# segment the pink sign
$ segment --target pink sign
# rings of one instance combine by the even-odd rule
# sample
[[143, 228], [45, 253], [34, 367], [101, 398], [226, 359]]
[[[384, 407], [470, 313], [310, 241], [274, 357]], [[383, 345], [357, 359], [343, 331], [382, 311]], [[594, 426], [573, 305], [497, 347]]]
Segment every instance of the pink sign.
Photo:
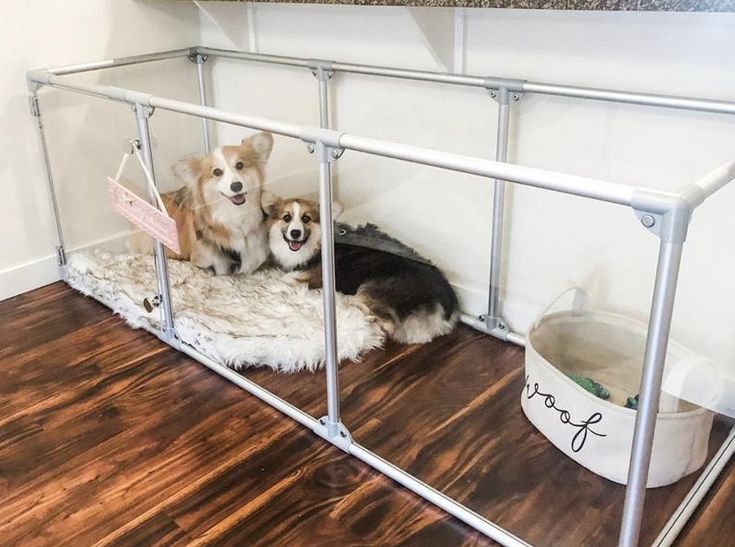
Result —
[[163, 244], [175, 253], [180, 255], [180, 247], [175, 220], [120, 184], [108, 176], [108, 186], [113, 208], [125, 218], [149, 235]]

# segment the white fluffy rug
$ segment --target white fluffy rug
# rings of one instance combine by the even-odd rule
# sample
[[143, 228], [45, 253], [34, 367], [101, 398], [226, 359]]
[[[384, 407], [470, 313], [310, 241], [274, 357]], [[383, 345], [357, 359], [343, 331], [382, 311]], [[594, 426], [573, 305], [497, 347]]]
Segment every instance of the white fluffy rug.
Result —
[[[315, 370], [323, 364], [324, 356], [322, 293], [295, 282], [276, 270], [266, 270], [247, 276], [217, 276], [199, 269], [188, 262], [168, 260], [176, 329], [182, 340], [213, 359], [234, 368], [246, 366], [268, 366], [280, 372], [293, 372], [304, 369]], [[67, 273], [69, 284], [81, 292], [99, 299], [127, 321], [133, 328], [159, 325], [159, 309], [147, 313], [143, 306], [143, 300], [152, 298], [157, 292], [152, 256], [117, 254], [94, 249], [73, 254], [69, 259]], [[356, 360], [365, 352], [384, 343], [383, 333], [354, 297], [337, 294], [337, 309], [338, 351], [340, 359]]]

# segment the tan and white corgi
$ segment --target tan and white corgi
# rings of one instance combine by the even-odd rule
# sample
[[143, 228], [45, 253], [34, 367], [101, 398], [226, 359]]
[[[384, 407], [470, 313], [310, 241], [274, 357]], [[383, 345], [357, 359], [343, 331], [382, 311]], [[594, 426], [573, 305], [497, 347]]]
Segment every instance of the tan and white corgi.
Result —
[[[174, 173], [186, 185], [176, 191], [164, 194], [162, 198], [169, 215], [176, 221], [182, 254], [178, 255], [167, 249], [167, 256], [177, 259], [188, 260], [203, 269], [212, 268], [217, 275], [236, 273], [248, 274], [254, 271], [264, 263], [268, 255], [267, 237], [261, 200], [265, 175], [265, 167], [273, 146], [273, 136], [267, 132], [261, 132], [242, 140], [240, 145], [219, 147], [204, 157], [183, 160], [174, 165]], [[150, 252], [150, 239], [143, 234], [135, 234], [130, 242], [131, 251]]]
[[[370, 224], [356, 228], [337, 223], [335, 231], [335, 246], [334, 250], [336, 281], [336, 290], [341, 293], [358, 296], [390, 337], [402, 343], [425, 343], [437, 336], [449, 333], [455, 326], [459, 316], [458, 301], [453, 289], [441, 271], [410, 248]], [[319, 204], [305, 199], [275, 199], [266, 206], [269, 243], [272, 261], [280, 268], [311, 288], [322, 287], [320, 224]], [[334, 207], [336, 216], [341, 208], [338, 204]]]

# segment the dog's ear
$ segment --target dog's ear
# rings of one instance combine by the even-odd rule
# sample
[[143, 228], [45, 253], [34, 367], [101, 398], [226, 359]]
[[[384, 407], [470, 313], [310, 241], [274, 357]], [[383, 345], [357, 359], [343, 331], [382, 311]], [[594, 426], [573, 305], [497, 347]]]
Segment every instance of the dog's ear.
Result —
[[197, 158], [181, 159], [173, 165], [172, 169], [176, 177], [189, 186], [195, 184], [199, 177], [201, 172], [201, 159]]
[[268, 218], [274, 219], [278, 215], [278, 211], [281, 205], [281, 199], [275, 194], [271, 192], [267, 191], [262, 191], [261, 196], [261, 205], [262, 209]]
[[273, 135], [269, 132], [259, 132], [247, 138], [243, 139], [241, 145], [253, 152], [260, 163], [265, 163], [269, 157], [271, 153], [273, 145]]

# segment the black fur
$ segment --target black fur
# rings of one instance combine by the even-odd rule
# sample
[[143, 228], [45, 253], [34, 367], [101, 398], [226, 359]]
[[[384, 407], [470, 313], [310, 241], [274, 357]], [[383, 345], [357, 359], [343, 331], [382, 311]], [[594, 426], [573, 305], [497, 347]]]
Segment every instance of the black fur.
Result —
[[235, 250], [220, 247], [221, 252], [225, 254], [232, 261], [230, 265], [230, 274], [235, 274], [239, 270], [241, 263], [242, 258], [239, 252]]
[[419, 262], [431, 264], [428, 260], [424, 258], [414, 250], [395, 238], [382, 231], [377, 225], [370, 223], [353, 227], [347, 224], [341, 223], [335, 223], [335, 234], [334, 239], [336, 243], [350, 244], [382, 251]]
[[394, 311], [399, 319], [403, 319], [416, 312], [422, 311], [433, 312], [437, 303], [442, 306], [444, 318], [448, 320], [458, 309], [457, 298], [450, 284], [438, 268], [423, 260], [415, 260], [384, 251], [353, 244], [335, 243], [335, 266], [337, 291], [344, 294], [355, 294], [358, 290]]
[[[449, 282], [439, 269], [408, 246], [383, 232], [374, 223], [356, 227], [335, 222], [334, 238], [336, 290], [340, 293], [349, 295], [360, 294], [367, 297], [373, 312], [388, 319], [401, 321], [419, 312], [435, 313], [437, 304], [441, 306], [444, 320], [448, 321], [458, 312], [458, 300]], [[294, 269], [301, 271], [315, 270], [321, 267], [321, 254], [318, 250], [315, 255]], [[321, 278], [308, 280], [311, 287], [321, 287]], [[319, 232], [312, 232], [310, 237], [319, 237]]]

